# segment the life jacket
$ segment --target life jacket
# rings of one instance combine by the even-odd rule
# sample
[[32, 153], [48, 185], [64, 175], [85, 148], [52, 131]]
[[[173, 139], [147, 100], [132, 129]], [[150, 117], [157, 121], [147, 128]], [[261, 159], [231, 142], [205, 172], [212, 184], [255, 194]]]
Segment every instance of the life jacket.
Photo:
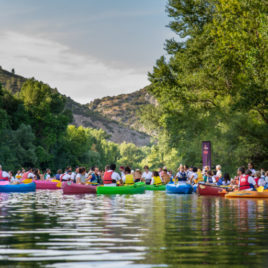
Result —
[[123, 184], [128, 185], [133, 185], [134, 183], [134, 178], [132, 174], [126, 174], [125, 177], [125, 183]]
[[162, 181], [160, 177], [158, 175], [157, 177], [153, 177], [154, 181], [154, 185], [158, 185], [162, 184]]
[[2, 173], [3, 174], [2, 170], [1, 169], [0, 174], [0, 180], [7, 181], [8, 181], [8, 177], [3, 177]]
[[30, 172], [29, 171], [24, 173], [23, 172], [22, 179], [22, 180], [27, 179], [28, 179], [28, 175]]
[[187, 181], [187, 176], [186, 172], [179, 172], [178, 182], [179, 181]]
[[243, 190], [250, 189], [251, 187], [251, 186], [248, 181], [248, 179], [249, 175], [241, 175], [239, 179], [240, 185], [239, 190]]
[[254, 178], [255, 181], [257, 186], [259, 186], [259, 184], [258, 183], [260, 178]]
[[207, 182], [209, 183], [213, 183], [213, 181], [212, 177], [207, 177]]
[[114, 171], [107, 171], [104, 173], [103, 182], [105, 184], [109, 184], [113, 183], [112, 176], [112, 175]]

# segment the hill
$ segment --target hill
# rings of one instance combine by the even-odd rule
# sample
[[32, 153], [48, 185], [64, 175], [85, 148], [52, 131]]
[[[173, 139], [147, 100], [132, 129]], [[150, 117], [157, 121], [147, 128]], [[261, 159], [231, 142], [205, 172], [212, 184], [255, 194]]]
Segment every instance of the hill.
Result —
[[[107, 132], [110, 137], [109, 140], [119, 143], [125, 141], [128, 143], [133, 143], [139, 146], [149, 145], [150, 141], [150, 136], [141, 131], [141, 127], [138, 128], [137, 119], [138, 120], [135, 114], [135, 110], [132, 111], [130, 107], [134, 107], [135, 93], [130, 94], [125, 94], [118, 96], [118, 101], [114, 101], [114, 105], [111, 105], [112, 102], [109, 103], [109, 107], [105, 108], [105, 102], [101, 101], [104, 99], [99, 100], [99, 107], [95, 107], [97, 102], [93, 105], [83, 105], [64, 95], [66, 99], [66, 107], [72, 111], [73, 115], [73, 123], [77, 126], [91, 127], [97, 129], [102, 129]], [[13, 72], [9, 72], [0, 68], [0, 83], [7, 89], [14, 93], [19, 91], [26, 80], [27, 79]], [[119, 105], [123, 95], [126, 103], [123, 106]], [[124, 111], [128, 106], [129, 110], [128, 113], [121, 112], [122, 106]], [[141, 98], [141, 103], [143, 103], [141, 94], [137, 90], [139, 98]], [[114, 116], [109, 116], [109, 108], [111, 112]], [[109, 98], [116, 99], [116, 97], [106, 97]], [[127, 104], [127, 101], [132, 101], [134, 101]], [[127, 95], [133, 95], [128, 98]], [[114, 111], [118, 111], [118, 113], [114, 113]], [[121, 113], [122, 117], [119, 117]], [[130, 120], [132, 115], [132, 120]]]

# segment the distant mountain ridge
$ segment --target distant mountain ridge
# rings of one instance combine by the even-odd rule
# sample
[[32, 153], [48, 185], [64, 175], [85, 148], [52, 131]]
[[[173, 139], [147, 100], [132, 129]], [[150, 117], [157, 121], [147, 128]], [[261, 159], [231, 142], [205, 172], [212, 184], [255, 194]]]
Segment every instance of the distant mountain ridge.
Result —
[[[113, 97], [106, 97], [102, 99], [98, 99], [87, 105], [83, 105], [64, 95], [66, 99], [66, 107], [72, 111], [73, 115], [73, 123], [77, 126], [91, 127], [97, 129], [102, 129], [107, 132], [110, 137], [109, 140], [119, 143], [124, 141], [128, 143], [133, 143], [139, 146], [144, 146], [150, 144], [150, 136], [143, 132], [143, 127], [138, 122], [139, 120], [136, 114], [136, 112], [140, 106], [149, 103], [149, 97], [146, 101], [146, 89], [143, 89], [130, 94], [124, 94]], [[13, 93], [19, 92], [23, 84], [27, 79], [12, 72], [4, 70], [0, 67], [0, 82], [3, 86], [5, 88]]]

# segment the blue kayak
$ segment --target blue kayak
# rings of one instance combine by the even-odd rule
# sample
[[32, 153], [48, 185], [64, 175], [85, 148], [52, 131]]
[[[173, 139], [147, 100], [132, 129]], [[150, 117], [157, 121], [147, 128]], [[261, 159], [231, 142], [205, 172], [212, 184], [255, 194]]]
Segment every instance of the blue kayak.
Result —
[[33, 181], [32, 183], [26, 184], [14, 184], [0, 185], [0, 192], [2, 193], [7, 192], [5, 193], [18, 192], [31, 192], [36, 190], [36, 185]]
[[166, 187], [166, 191], [167, 193], [182, 194], [191, 194], [193, 191], [193, 187], [189, 184], [167, 184]]

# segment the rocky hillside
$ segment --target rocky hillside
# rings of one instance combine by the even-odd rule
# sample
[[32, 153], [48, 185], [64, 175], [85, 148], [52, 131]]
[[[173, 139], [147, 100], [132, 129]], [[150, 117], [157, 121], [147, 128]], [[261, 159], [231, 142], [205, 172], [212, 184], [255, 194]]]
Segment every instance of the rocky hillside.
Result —
[[[72, 111], [74, 120], [73, 123], [78, 126], [83, 125], [81, 126], [105, 130], [110, 136], [110, 140], [115, 142], [120, 143], [124, 141], [133, 143], [139, 146], [149, 145], [150, 141], [150, 137], [148, 135], [141, 131], [142, 127], [135, 128], [138, 124], [136, 123], [138, 118], [135, 118], [135, 110], [130, 112], [131, 108], [135, 106], [132, 102], [129, 106], [126, 101], [131, 101], [133, 97], [128, 98], [126, 97], [125, 101], [125, 105], [116, 107], [120, 102], [114, 102], [114, 106], [110, 105], [108, 109], [103, 104], [101, 105], [102, 109], [100, 107], [96, 108], [93, 104], [87, 105], [83, 105], [76, 102], [69, 97], [65, 96], [66, 98], [66, 107]], [[17, 75], [13, 72], [9, 72], [0, 68], [0, 83], [7, 89], [15, 93], [19, 91], [26, 79], [24, 77]], [[110, 108], [113, 115], [116, 110], [120, 111], [122, 107], [126, 108], [128, 106], [129, 110], [126, 119], [124, 113], [118, 112], [117, 116], [110, 116], [108, 111]], [[121, 99], [121, 96], [134, 95], [135, 97], [135, 93], [120, 95], [119, 99]], [[137, 95], [142, 99], [142, 95], [139, 90]], [[131, 115], [134, 119], [130, 121], [127, 118], [131, 118]], [[123, 115], [122, 119], [119, 115], [121, 113]], [[103, 101], [99, 100], [99, 105]], [[146, 92], [143, 89], [142, 92]]]

